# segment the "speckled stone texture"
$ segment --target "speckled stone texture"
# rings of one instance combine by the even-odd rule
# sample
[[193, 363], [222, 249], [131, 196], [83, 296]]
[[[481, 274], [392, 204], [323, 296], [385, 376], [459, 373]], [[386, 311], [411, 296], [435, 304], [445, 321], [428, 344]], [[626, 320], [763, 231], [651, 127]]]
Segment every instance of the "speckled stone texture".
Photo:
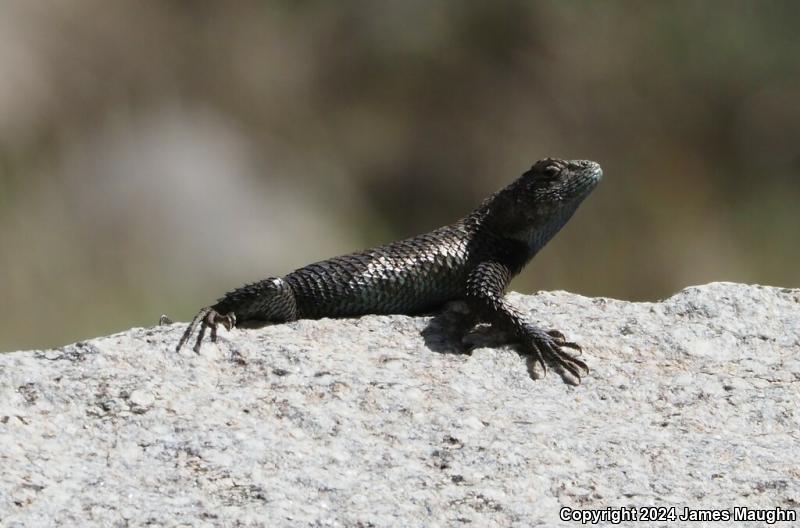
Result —
[[[577, 387], [554, 371], [540, 380], [511, 345], [492, 343], [484, 328], [462, 340], [457, 329], [458, 306], [438, 317], [370, 316], [358, 319], [303, 321], [257, 329], [222, 330], [218, 344], [205, 344], [200, 356], [189, 350], [173, 353], [184, 324], [132, 330], [51, 350], [0, 353], [0, 526], [580, 526], [559, 520], [560, 508], [599, 509], [656, 505], [684, 509], [800, 509], [800, 290], [722, 283], [689, 288], [660, 303], [634, 303], [555, 292], [510, 296], [511, 302], [547, 328], [557, 328], [585, 347], [583, 356], [592, 370]], [[764, 526], [730, 521], [707, 526]], [[692, 524], [676, 523], [621, 523], [628, 526]], [[469, 355], [464, 342], [478, 346]]]

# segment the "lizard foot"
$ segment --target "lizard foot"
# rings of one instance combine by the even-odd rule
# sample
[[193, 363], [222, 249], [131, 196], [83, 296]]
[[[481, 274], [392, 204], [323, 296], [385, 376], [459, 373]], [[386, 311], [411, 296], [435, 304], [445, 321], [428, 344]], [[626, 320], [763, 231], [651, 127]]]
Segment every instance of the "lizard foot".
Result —
[[567, 341], [564, 335], [560, 331], [554, 330], [545, 332], [529, 325], [526, 329], [526, 341], [525, 345], [533, 351], [535, 358], [546, 374], [547, 370], [545, 358], [568, 372], [580, 382], [582, 370], [585, 375], [589, 372], [587, 364], [570, 353], [566, 352], [563, 348], [569, 348], [581, 352], [581, 346], [575, 343]]
[[200, 328], [198, 334], [193, 350], [198, 353], [207, 328], [210, 328], [210, 334], [212, 342], [215, 342], [217, 338], [217, 325], [221, 324], [229, 331], [236, 323], [235, 313], [231, 312], [223, 316], [211, 307], [207, 307], [202, 309], [191, 321], [176, 347], [176, 352], [179, 352], [183, 345], [187, 342], [194, 330], [199, 324]]

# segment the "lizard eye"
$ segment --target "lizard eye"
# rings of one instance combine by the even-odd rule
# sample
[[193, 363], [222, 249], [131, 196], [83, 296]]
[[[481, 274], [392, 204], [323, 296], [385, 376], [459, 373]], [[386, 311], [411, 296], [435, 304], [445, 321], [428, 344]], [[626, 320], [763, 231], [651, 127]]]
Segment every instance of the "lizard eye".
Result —
[[562, 164], [557, 160], [549, 158], [538, 161], [534, 166], [531, 171], [535, 181], [541, 184], [552, 182], [558, 179], [562, 171]]
[[543, 168], [541, 172], [543, 181], [551, 182], [557, 179], [561, 172], [561, 168], [555, 164], [550, 164]]

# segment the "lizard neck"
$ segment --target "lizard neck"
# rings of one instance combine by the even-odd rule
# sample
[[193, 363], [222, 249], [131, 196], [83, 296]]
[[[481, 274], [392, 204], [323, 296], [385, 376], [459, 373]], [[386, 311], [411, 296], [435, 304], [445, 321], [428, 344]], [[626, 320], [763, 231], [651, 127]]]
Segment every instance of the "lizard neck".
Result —
[[481, 232], [481, 236], [493, 241], [492, 243], [512, 248], [508, 253], [513, 254], [515, 261], [519, 261], [520, 268], [526, 264], [554, 237], [573, 215], [577, 208], [577, 204], [573, 207], [564, 207], [551, 216], [529, 219], [521, 214], [516, 214], [506, 208], [500, 208], [490, 199], [464, 219], [467, 228], [476, 233]]

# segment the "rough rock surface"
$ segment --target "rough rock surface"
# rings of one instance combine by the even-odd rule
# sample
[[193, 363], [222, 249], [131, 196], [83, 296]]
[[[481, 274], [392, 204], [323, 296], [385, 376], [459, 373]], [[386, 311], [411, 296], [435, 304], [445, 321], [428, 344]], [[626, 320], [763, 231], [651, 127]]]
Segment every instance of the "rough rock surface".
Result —
[[[0, 354], [0, 526], [549, 526], [581, 524], [559, 521], [560, 507], [592, 509], [653, 506], [714, 509], [741, 507], [796, 510], [800, 503], [800, 290], [721, 283], [686, 289], [661, 303], [634, 303], [555, 292], [511, 296], [513, 303], [549, 328], [558, 328], [583, 345], [592, 372], [576, 387], [554, 372], [538, 380], [512, 346], [492, 344], [479, 332], [468, 338], [479, 346], [466, 355], [453, 323], [456, 311], [435, 317], [371, 316], [358, 319], [308, 321], [221, 333], [218, 345], [207, 344], [200, 353], [172, 351], [185, 325], [136, 329], [51, 350]], [[730, 521], [707, 526], [764, 526]], [[679, 523], [621, 523], [635, 526], [691, 524]]]

